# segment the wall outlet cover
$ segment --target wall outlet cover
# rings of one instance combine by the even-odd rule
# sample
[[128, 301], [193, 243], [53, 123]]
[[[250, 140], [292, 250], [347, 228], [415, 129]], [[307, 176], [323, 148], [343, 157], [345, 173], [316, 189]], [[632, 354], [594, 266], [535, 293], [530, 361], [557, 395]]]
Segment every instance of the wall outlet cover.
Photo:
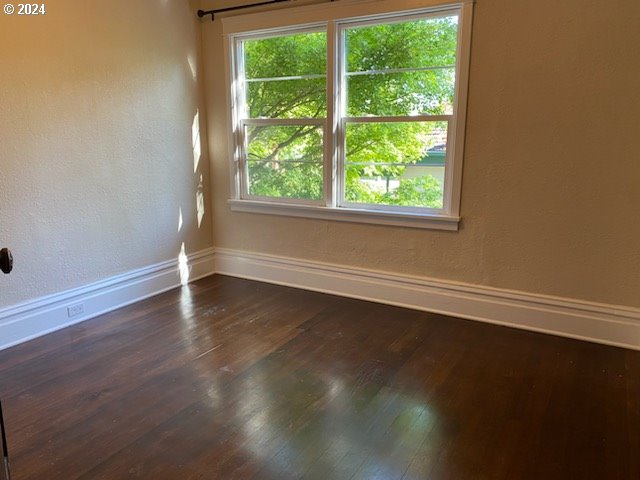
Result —
[[82, 304], [78, 304], [70, 306], [67, 309], [69, 319], [75, 317], [84, 313], [84, 305]]

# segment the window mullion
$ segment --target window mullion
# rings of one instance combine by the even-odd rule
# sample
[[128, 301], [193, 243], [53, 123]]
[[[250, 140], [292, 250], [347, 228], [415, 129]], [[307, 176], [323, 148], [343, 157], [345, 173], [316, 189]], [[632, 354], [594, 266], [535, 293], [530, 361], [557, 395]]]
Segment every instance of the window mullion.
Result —
[[247, 172], [246, 161], [246, 142], [242, 120], [246, 115], [246, 92], [244, 86], [245, 73], [244, 62], [244, 52], [243, 43], [235, 38], [236, 64], [236, 77], [238, 80], [235, 86], [235, 94], [236, 98], [235, 107], [235, 114], [236, 120], [235, 125], [236, 145], [237, 145], [235, 154], [236, 158], [238, 175], [238, 198], [246, 198], [248, 194]]
[[377, 116], [355, 117], [344, 117], [344, 120], [349, 123], [396, 123], [419, 122], [450, 122], [454, 119], [453, 115], [397, 115], [395, 116]]
[[345, 176], [345, 123], [343, 119], [345, 115], [346, 94], [345, 59], [345, 48], [344, 29], [342, 25], [336, 25], [335, 29], [334, 38], [336, 43], [335, 48], [335, 56], [336, 64], [334, 68], [334, 85], [337, 90], [335, 97], [335, 114], [334, 127], [336, 132], [334, 136], [335, 143], [334, 152], [334, 166], [336, 191], [334, 207], [340, 207], [344, 201], [344, 193], [346, 181]]
[[332, 208], [336, 206], [336, 159], [337, 111], [337, 99], [339, 90], [336, 82], [337, 52], [336, 24], [334, 20], [327, 23], [327, 73], [326, 77], [327, 101], [327, 116], [324, 135], [324, 180], [325, 206]]
[[304, 125], [306, 126], [311, 125], [324, 127], [326, 120], [322, 118], [245, 118], [241, 120], [242, 126], [295, 126]]

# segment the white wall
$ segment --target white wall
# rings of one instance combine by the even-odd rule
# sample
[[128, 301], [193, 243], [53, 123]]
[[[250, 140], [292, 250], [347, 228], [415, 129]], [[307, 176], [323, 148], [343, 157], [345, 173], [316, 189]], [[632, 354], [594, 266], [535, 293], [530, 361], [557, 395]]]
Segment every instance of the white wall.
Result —
[[[201, 92], [199, 24], [195, 16], [196, 2], [176, 0], [113, 0], [105, 1], [57, 0], [47, 3], [47, 13], [41, 17], [0, 16], [0, 218], [0, 246], [12, 247], [16, 263], [14, 273], [0, 277], [0, 307], [9, 305], [90, 283], [116, 274], [177, 257], [184, 243], [187, 254], [212, 246], [212, 219], [206, 139], [202, 136], [202, 159], [194, 166], [194, 141], [205, 121]], [[202, 206], [199, 219], [197, 196], [203, 196]], [[195, 117], [200, 119], [192, 132]]]
[[[178, 257], [183, 245], [187, 254], [213, 247], [330, 263], [521, 292], [640, 308], [640, 134], [640, 98], [637, 94], [640, 2], [629, 0], [611, 2], [551, 1], [477, 0], [475, 12], [460, 232], [447, 232], [235, 213], [229, 211], [228, 130], [220, 21], [196, 20], [197, 0], [58, 0], [48, 3], [47, 15], [34, 18], [0, 15], [0, 246], [12, 247], [17, 267], [11, 276], [0, 275], [0, 309]], [[194, 169], [194, 139], [202, 128], [202, 157]], [[241, 2], [202, 0], [202, 8], [220, 8]], [[198, 221], [198, 189], [205, 212]], [[203, 60], [206, 82], [198, 69]], [[198, 111], [199, 125], [191, 129]], [[201, 94], [206, 85], [206, 105]]]
[[[595, 1], [569, 0], [555, 1], [477, 0], [475, 8], [461, 211], [462, 221], [460, 232], [444, 232], [231, 212], [226, 201], [229, 197], [228, 117], [225, 99], [224, 55], [220, 21], [203, 24], [209, 136], [213, 175], [215, 215], [214, 240], [216, 247], [413, 275], [428, 278], [617, 305], [640, 307], [640, 100], [638, 93], [640, 29], [640, 4], [637, 0]], [[204, 1], [211, 8], [216, 2]]]

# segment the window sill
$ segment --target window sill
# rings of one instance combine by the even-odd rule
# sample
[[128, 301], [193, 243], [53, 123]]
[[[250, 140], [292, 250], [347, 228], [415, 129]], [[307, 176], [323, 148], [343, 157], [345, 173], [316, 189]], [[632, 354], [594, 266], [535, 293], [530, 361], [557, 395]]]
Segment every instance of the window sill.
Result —
[[333, 208], [305, 205], [297, 205], [246, 200], [238, 200], [232, 199], [228, 201], [232, 211], [250, 213], [265, 214], [349, 222], [427, 229], [457, 231], [459, 226], [460, 218], [446, 215], [420, 214], [344, 208]]

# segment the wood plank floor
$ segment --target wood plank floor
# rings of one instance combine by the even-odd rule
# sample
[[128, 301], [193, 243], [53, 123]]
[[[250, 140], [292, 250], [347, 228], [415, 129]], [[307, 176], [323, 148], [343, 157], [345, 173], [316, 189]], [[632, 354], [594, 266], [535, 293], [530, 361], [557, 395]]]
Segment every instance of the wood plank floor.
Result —
[[0, 353], [0, 396], [4, 403], [14, 480], [180, 479], [640, 479], [640, 353], [626, 350], [222, 276], [215, 276]]

